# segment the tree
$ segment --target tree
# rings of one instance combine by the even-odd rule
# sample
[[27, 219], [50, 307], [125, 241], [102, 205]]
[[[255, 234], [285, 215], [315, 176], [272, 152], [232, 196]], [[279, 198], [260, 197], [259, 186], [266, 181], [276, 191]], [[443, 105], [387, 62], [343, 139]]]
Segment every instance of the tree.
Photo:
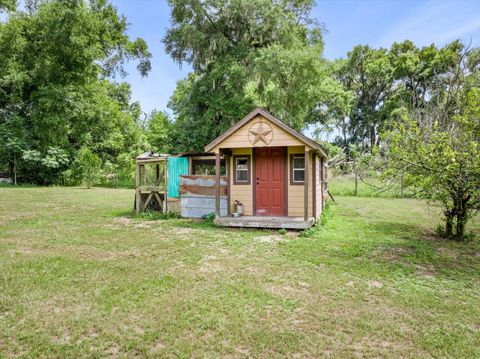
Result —
[[[364, 147], [368, 147], [372, 151], [375, 146], [379, 144], [378, 133], [382, 128], [388, 116], [382, 111], [385, 103], [392, 90], [393, 80], [393, 69], [386, 49], [373, 49], [368, 46], [357, 45], [348, 53], [348, 57], [338, 69], [336, 75], [344, 86], [347, 91], [351, 91], [354, 95], [354, 103], [348, 116], [349, 120], [348, 124], [349, 130], [355, 142], [362, 143]], [[347, 149], [347, 141], [344, 129], [344, 144]], [[342, 121], [342, 117], [338, 120]]]
[[2, 10], [7, 11], [11, 11], [15, 10], [16, 6], [16, 0], [0, 0], [0, 13]]
[[322, 87], [323, 81], [327, 76], [327, 66], [322, 57], [323, 47], [322, 26], [309, 16], [314, 1], [309, 0], [273, 2], [269, 0], [236, 0], [229, 2], [221, 0], [171, 0], [172, 25], [164, 39], [166, 50], [176, 62], [190, 64], [194, 72], [179, 82], [169, 104], [175, 115], [174, 127], [177, 150], [201, 150], [205, 144], [226, 130], [254, 107], [261, 105], [288, 124], [299, 130], [304, 126], [307, 115], [312, 108], [325, 100], [325, 91]]
[[24, 176], [27, 178], [35, 178], [35, 176], [39, 176], [42, 178], [50, 178], [53, 173], [62, 172], [65, 170], [70, 161], [66, 151], [58, 147], [48, 147], [43, 154], [36, 150], [27, 150], [23, 151], [22, 159], [29, 165], [30, 172]]
[[[0, 23], [0, 131], [14, 131], [25, 146], [25, 150], [34, 151], [42, 160], [38, 161], [22, 160], [19, 167], [21, 180], [44, 184], [57, 183], [64, 167], [48, 167], [51, 148], [62, 149], [70, 160], [75, 157], [80, 148], [86, 145], [86, 139], [90, 138], [96, 152], [104, 159], [110, 159], [142, 143], [141, 131], [138, 125], [138, 105], [132, 104], [125, 105], [125, 98], [130, 99], [130, 88], [125, 85], [112, 84], [109, 80], [117, 74], [125, 75], [123, 64], [129, 60], [138, 60], [138, 69], [143, 76], [150, 70], [150, 54], [143, 39], [130, 40], [126, 34], [128, 20], [118, 14], [115, 8], [104, 0], [76, 1], [47, 0], [35, 2], [27, 2], [26, 11], [18, 10], [10, 12], [6, 22]], [[12, 155], [0, 159], [0, 166], [12, 167]]]
[[427, 197], [440, 202], [444, 206], [445, 228], [445, 236], [449, 238], [464, 239], [468, 219], [480, 208], [480, 60], [479, 49], [462, 49], [455, 61], [455, 66], [436, 81], [428, 96], [428, 101], [419, 108], [400, 107], [394, 114], [396, 121], [394, 129], [389, 135], [389, 174], [397, 177], [405, 173], [409, 174], [416, 186], [420, 188]]
[[[383, 132], [389, 131], [394, 120], [391, 115], [401, 106], [411, 109], [420, 108], [428, 103], [431, 94], [435, 89], [436, 83], [454, 69], [458, 57], [463, 47], [459, 41], [455, 41], [441, 48], [437, 48], [434, 44], [420, 48], [416, 47], [413, 42], [408, 40], [401, 43], [394, 43], [390, 49], [374, 49], [368, 46], [357, 45], [348, 54], [347, 59], [336, 60], [333, 64], [333, 77], [339, 81], [343, 86], [344, 93], [352, 96], [350, 106], [345, 106], [348, 102], [327, 102], [325, 107], [313, 113], [313, 119], [317, 116], [317, 121], [325, 125], [332, 124], [340, 133], [335, 142], [343, 146], [348, 153], [349, 144], [359, 144], [365, 150], [373, 151], [375, 147], [380, 145]], [[345, 95], [337, 92], [333, 98], [346, 99]]]
[[172, 132], [172, 126], [166, 113], [155, 110], [149, 115], [146, 124], [146, 132], [148, 141], [151, 146], [153, 150], [162, 153], [168, 153], [170, 147], [170, 143]]
[[84, 180], [87, 186], [87, 188], [91, 188], [92, 186], [98, 178], [100, 173], [101, 163], [100, 158], [87, 147], [82, 147], [79, 151], [73, 167], [78, 176]]

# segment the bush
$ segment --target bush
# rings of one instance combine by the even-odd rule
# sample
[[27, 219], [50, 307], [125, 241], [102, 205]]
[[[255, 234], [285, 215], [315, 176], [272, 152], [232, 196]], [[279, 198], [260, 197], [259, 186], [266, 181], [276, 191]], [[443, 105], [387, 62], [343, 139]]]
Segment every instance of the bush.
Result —
[[165, 213], [156, 211], [146, 211], [134, 215], [134, 218], [136, 218], [148, 220], [160, 220], [177, 219], [181, 218], [179, 213], [169, 211]]
[[101, 164], [100, 158], [87, 147], [82, 147], [79, 151], [76, 159], [73, 165], [72, 172], [74, 178], [80, 178], [84, 180], [88, 188], [91, 188], [98, 180], [100, 176]]
[[213, 226], [214, 222], [215, 218], [216, 218], [216, 214], [214, 212], [210, 212], [212, 213], [209, 213], [201, 217], [208, 223], [211, 223]]

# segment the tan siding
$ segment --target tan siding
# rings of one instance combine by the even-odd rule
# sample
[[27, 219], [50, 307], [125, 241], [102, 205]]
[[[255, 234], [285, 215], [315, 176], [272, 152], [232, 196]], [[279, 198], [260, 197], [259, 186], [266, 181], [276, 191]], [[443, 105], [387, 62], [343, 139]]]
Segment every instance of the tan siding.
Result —
[[[233, 212], [233, 204], [236, 199], [244, 205], [244, 215], [253, 215], [253, 188], [252, 183], [249, 185], [235, 185], [233, 182], [233, 175], [234, 177], [233, 168], [234, 170], [233, 156], [230, 160], [230, 173], [231, 183], [230, 206], [232, 214]], [[236, 155], [247, 154], [252, 155], [252, 148], [239, 148], [237, 149], [232, 149], [232, 156]], [[252, 171], [253, 162], [251, 163], [250, 171]], [[253, 172], [250, 173], [251, 180], [252, 180]]]
[[251, 126], [261, 121], [269, 123], [273, 131], [273, 136], [271, 141], [267, 146], [273, 147], [280, 146], [278, 147], [291, 146], [304, 146], [303, 143], [281, 128], [271, 122], [262, 116], [260, 115], [239, 129], [227, 138], [215, 148], [239, 148], [262, 147], [263, 143], [258, 143], [254, 146], [249, 142], [248, 132]]
[[[294, 217], [304, 217], [304, 186], [300, 185], [290, 185], [290, 154], [303, 154], [305, 151], [305, 147], [303, 146], [288, 147], [288, 164], [287, 162], [288, 169], [287, 174], [288, 172], [287, 184], [288, 182], [288, 215]], [[308, 161], [309, 168], [308, 185], [308, 207], [309, 217], [313, 217], [313, 177], [312, 154], [310, 150], [310, 155]]]
[[[303, 217], [304, 213], [304, 186], [300, 185], [290, 185], [290, 154], [303, 154], [305, 150], [305, 146], [293, 146], [288, 148], [287, 166], [288, 202], [288, 216], [295, 217]], [[234, 166], [233, 157], [230, 160], [230, 170], [231, 186], [230, 205], [232, 213], [234, 200], [237, 200], [244, 204], [244, 215], [253, 215], [253, 167], [250, 168], [251, 172], [251, 185], [235, 185], [233, 182], [233, 170]], [[316, 170], [317, 194], [316, 214], [313, 213], [313, 176], [312, 153], [310, 153], [309, 162], [309, 184], [308, 188], [309, 192], [309, 217], [319, 216], [321, 212], [321, 196], [320, 161], [317, 156]], [[232, 155], [248, 154], [252, 156], [252, 148], [232, 148]], [[251, 166], [254, 165], [252, 160]]]

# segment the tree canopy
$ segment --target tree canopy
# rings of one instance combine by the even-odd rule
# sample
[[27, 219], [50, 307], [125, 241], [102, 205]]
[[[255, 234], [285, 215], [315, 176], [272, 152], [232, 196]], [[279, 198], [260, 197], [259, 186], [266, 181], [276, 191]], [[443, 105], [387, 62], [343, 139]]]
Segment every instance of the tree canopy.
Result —
[[[171, 0], [170, 4], [172, 9], [172, 25], [164, 38], [166, 50], [176, 62], [190, 64], [194, 71], [180, 82], [169, 104], [175, 115], [174, 128], [177, 148], [183, 150], [202, 149], [205, 143], [219, 135], [242, 117], [238, 115], [247, 113], [255, 106], [262, 106], [287, 123], [297, 129], [304, 127], [307, 114], [314, 107], [325, 100], [335, 81], [330, 81], [327, 87], [323, 86], [328, 74], [329, 66], [322, 56], [323, 48], [322, 26], [309, 15], [314, 2], [309, 0], [272, 2], [268, 0], [237, 0], [229, 2], [218, 0], [201, 1], [197, 0]], [[191, 132], [192, 127], [196, 129], [196, 134]]]
[[126, 34], [128, 20], [118, 14], [115, 8], [105, 0], [75, 1], [46, 0], [33, 3], [24, 11], [14, 11], [10, 3], [5, 3], [11, 11], [6, 22], [0, 24], [0, 135], [4, 140], [0, 149], [2, 164], [7, 164], [10, 168], [17, 167], [24, 181], [46, 184], [59, 181], [61, 173], [74, 161], [78, 150], [88, 142], [95, 144], [93, 148], [101, 157], [113, 159], [122, 151], [137, 151], [142, 142], [136, 123], [138, 119], [130, 100], [130, 90], [128, 85], [120, 85], [110, 82], [111, 77], [125, 74], [124, 63], [130, 60], [138, 60], [138, 69], [144, 77], [150, 70], [150, 54], [143, 39], [130, 40]]

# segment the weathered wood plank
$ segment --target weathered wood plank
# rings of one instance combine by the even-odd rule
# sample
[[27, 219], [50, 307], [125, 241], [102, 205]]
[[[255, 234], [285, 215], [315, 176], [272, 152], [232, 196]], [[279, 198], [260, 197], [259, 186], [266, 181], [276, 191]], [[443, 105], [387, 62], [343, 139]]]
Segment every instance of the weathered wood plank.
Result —
[[231, 227], [265, 228], [272, 228], [276, 229], [280, 228], [289, 229], [297, 229], [299, 230], [306, 229], [312, 226], [315, 222], [314, 218], [310, 218], [306, 221], [301, 218], [281, 217], [274, 218], [268, 217], [269, 218], [261, 217], [249, 216], [234, 218], [236, 217], [221, 217], [215, 219], [215, 223], [220, 226]]
[[143, 204], [143, 205], [141, 209], [142, 213], [146, 209], [150, 201], [153, 196], [153, 193], [155, 192], [150, 192], [150, 193], [147, 198]]
[[221, 164], [220, 157], [220, 153], [217, 149], [217, 151], [215, 155], [215, 173], [216, 177], [215, 186], [216, 191], [215, 192], [215, 212], [216, 216], [220, 216], [220, 168]]
[[[209, 187], [214, 187], [216, 182], [216, 177], [214, 176], [202, 175], [181, 175], [180, 178], [180, 184], [183, 185], [195, 185]], [[220, 183], [223, 187], [227, 185], [227, 177], [221, 175], [220, 179]]]
[[138, 187], [140, 184], [140, 180], [139, 165], [140, 164], [136, 163], [135, 170], [136, 187], [135, 200], [135, 207], [136, 213], [140, 213], [142, 204], [141, 197], [141, 192], [139, 188]]
[[[214, 187], [207, 187], [195, 185], [180, 185], [180, 195], [196, 195], [215, 196], [216, 192], [216, 188]], [[225, 196], [228, 194], [228, 190], [227, 186], [220, 186], [220, 196]]]
[[304, 220], [307, 221], [309, 216], [308, 217], [308, 212], [309, 204], [308, 206], [309, 200], [308, 195], [309, 169], [310, 160], [309, 155], [310, 151], [306, 146], [305, 149], [305, 168], [304, 195]]
[[165, 187], [163, 186], [139, 186], [136, 188], [142, 192], [163, 192], [165, 189]]

